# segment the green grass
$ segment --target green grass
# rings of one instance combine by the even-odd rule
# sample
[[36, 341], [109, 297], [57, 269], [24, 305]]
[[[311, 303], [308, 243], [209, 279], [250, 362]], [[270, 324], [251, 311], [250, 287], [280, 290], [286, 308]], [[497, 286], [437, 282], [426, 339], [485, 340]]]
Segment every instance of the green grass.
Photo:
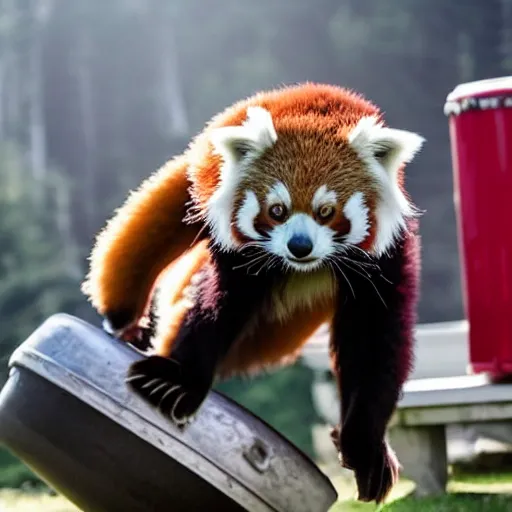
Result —
[[487, 494], [452, 494], [444, 497], [418, 500], [411, 498], [406, 498], [395, 502], [387, 506], [383, 507], [383, 511], [390, 512], [410, 512], [414, 511], [423, 512], [479, 512], [483, 511], [502, 512], [510, 512], [512, 509], [512, 496]]
[[401, 480], [393, 490], [387, 503], [379, 507], [374, 504], [365, 504], [354, 500], [355, 490], [354, 481], [343, 477], [331, 477], [339, 495], [339, 502], [331, 508], [330, 512], [478, 512], [484, 511], [501, 512], [512, 512], [512, 471], [500, 473], [490, 472], [477, 474], [467, 473], [457, 474], [451, 477], [448, 486], [448, 494], [433, 498], [417, 498], [413, 496], [414, 484], [406, 479]]
[[4, 449], [0, 449], [0, 488], [20, 488], [23, 484], [30, 483], [36, 485], [41, 485], [40, 479], [25, 465], [20, 460]]
[[[380, 507], [355, 501], [355, 485], [350, 473], [340, 474], [338, 467], [330, 469], [322, 468], [330, 476], [339, 496], [339, 501], [331, 508], [330, 512], [479, 512], [487, 511], [494, 512], [512, 512], [512, 470], [499, 472], [484, 470], [477, 474], [465, 471], [457, 471], [450, 477], [447, 495], [434, 498], [413, 498], [414, 484], [403, 478], [394, 488], [387, 503]], [[9, 488], [0, 489], [0, 510], [16, 512], [78, 512], [80, 511], [62, 496], [50, 496], [40, 485], [29, 491]], [[23, 484], [38, 482], [37, 478], [21, 463], [7, 452], [0, 450], [0, 481], [3, 487], [18, 487]]]
[[[421, 499], [407, 498], [399, 499], [380, 508], [366, 504], [354, 502], [341, 502], [332, 508], [330, 512], [368, 512], [372, 511], [391, 512], [481, 512], [485, 511], [496, 512], [510, 512], [512, 508], [512, 497], [507, 495], [473, 494], [451, 494], [438, 498]], [[61, 496], [54, 497], [44, 494], [24, 493], [12, 490], [1, 490], [0, 495], [0, 509], [13, 512], [79, 512], [79, 510]]]
[[512, 496], [503, 494], [486, 494], [482, 493], [472, 494], [457, 493], [435, 498], [422, 498], [406, 497], [395, 500], [380, 507], [373, 505], [351, 501], [339, 502], [333, 507], [330, 512], [378, 512], [474, 512], [488, 511], [497, 512], [510, 512], [512, 509]]

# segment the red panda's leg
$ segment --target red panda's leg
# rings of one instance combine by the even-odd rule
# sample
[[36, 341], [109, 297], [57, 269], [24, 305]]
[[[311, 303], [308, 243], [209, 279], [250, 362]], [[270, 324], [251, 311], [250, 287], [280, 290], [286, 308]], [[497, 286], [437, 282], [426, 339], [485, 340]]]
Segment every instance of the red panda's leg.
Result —
[[378, 263], [380, 268], [372, 277], [373, 285], [360, 274], [345, 268], [346, 277], [351, 283], [355, 296], [342, 284], [347, 282], [341, 276], [340, 287], [344, 290], [332, 326], [332, 341], [331, 350], [341, 394], [341, 426], [333, 432], [333, 438], [339, 450], [342, 464], [355, 472], [360, 500], [383, 502], [398, 478], [399, 464], [386, 439], [387, 425], [399, 399], [403, 384], [411, 370], [413, 354], [413, 335], [419, 273], [419, 242], [415, 235], [409, 234], [389, 255], [381, 258]]
[[205, 264], [197, 278], [197, 287], [193, 306], [187, 312], [172, 347], [169, 357], [154, 355], [133, 364], [129, 370], [127, 381], [133, 390], [171, 419], [177, 425], [187, 424], [189, 418], [195, 414], [211, 389], [221, 363], [233, 343], [240, 335], [255, 311], [261, 308], [265, 295], [271, 286], [263, 274], [256, 276], [247, 272], [247, 267], [238, 268], [245, 260], [235, 253], [217, 253], [212, 258], [211, 262]]
[[82, 288], [98, 312], [108, 320], [114, 330], [121, 330], [135, 324], [143, 315], [154, 283], [162, 270], [185, 251], [193, 242], [198, 232], [198, 225], [185, 225], [182, 221], [186, 213], [186, 204], [189, 200], [186, 160], [183, 156], [170, 161], [145, 181], [138, 190], [131, 194], [125, 203], [115, 214], [98, 236], [90, 258], [90, 269]]
[[164, 357], [170, 357], [174, 343], [189, 311], [193, 304], [193, 296], [195, 292], [195, 282], [200, 275], [201, 271], [210, 261], [210, 254], [207, 240], [202, 240], [166, 270], [159, 278], [152, 302], [152, 309], [154, 320], [154, 326], [151, 339], [152, 353]]

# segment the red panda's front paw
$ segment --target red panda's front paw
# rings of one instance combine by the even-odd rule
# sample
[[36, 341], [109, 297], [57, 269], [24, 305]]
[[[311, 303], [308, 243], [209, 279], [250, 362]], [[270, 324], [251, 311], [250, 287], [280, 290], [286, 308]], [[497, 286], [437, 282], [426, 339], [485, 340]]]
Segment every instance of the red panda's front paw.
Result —
[[151, 356], [130, 365], [126, 381], [131, 389], [172, 421], [177, 427], [184, 427], [189, 423], [202, 404], [211, 388], [211, 384], [207, 383], [202, 377], [197, 375], [193, 368], [186, 367], [177, 361], [159, 356]]
[[152, 347], [151, 338], [153, 334], [151, 327], [146, 327], [136, 322], [126, 323], [122, 321], [123, 317], [118, 317], [113, 321], [112, 316], [105, 316], [102, 326], [104, 331], [116, 338], [133, 346], [138, 349], [145, 352]]
[[135, 327], [137, 327], [137, 320], [131, 311], [124, 310], [105, 313], [103, 316], [103, 329], [110, 334], [121, 339], [123, 339], [124, 334], [128, 332]]
[[394, 452], [387, 443], [383, 443], [382, 447], [376, 452], [371, 463], [365, 463], [360, 466], [356, 466], [354, 469], [358, 490], [358, 500], [365, 502], [375, 501], [377, 503], [383, 503], [398, 480], [401, 467], [397, 458]]
[[383, 503], [398, 480], [401, 467], [396, 455], [388, 443], [384, 441], [372, 449], [371, 442], [360, 444], [358, 439], [346, 435], [341, 437], [339, 426], [331, 429], [331, 438], [338, 452], [340, 463], [343, 467], [354, 471], [357, 485], [359, 501]]

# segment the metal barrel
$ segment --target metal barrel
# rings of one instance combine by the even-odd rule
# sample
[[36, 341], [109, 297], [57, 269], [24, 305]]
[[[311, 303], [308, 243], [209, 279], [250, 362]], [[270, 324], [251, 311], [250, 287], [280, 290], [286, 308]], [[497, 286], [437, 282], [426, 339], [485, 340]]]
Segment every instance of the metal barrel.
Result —
[[49, 318], [14, 352], [10, 360], [10, 375], [0, 395], [0, 441], [52, 487], [87, 512], [209, 511], [238, 512], [326, 512], [337, 499], [337, 494], [330, 481], [309, 458], [267, 424], [239, 405], [216, 391], [210, 393], [193, 422], [187, 429], [181, 431], [131, 391], [123, 381], [130, 363], [145, 356], [89, 324], [70, 315], [58, 314]]

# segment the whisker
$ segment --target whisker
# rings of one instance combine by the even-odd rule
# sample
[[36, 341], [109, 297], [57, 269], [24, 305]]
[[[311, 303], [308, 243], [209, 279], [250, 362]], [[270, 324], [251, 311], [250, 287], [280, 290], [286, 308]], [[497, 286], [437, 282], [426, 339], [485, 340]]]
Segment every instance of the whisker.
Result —
[[263, 249], [259, 248], [250, 248], [253, 250], [242, 255], [246, 258], [250, 258], [259, 256], [267, 253], [268, 252]]
[[366, 258], [370, 260], [373, 260], [373, 258], [370, 254], [359, 247], [354, 245], [349, 245], [351, 244], [347, 245], [348, 248], [353, 250], [356, 251], [356, 250]]
[[265, 245], [261, 242], [255, 241], [245, 242], [241, 247], [241, 249], [243, 249], [247, 247], [259, 247], [263, 248], [264, 246]]
[[271, 255], [269, 255], [269, 257], [264, 261], [260, 268], [256, 271], [255, 275], [258, 275], [268, 264], [272, 259]]
[[379, 269], [380, 271], [380, 267], [376, 264], [369, 263], [356, 260], [352, 259], [351, 258], [347, 256], [339, 255], [339, 257], [358, 265], [360, 268], [371, 269]]
[[268, 252], [262, 249], [258, 249], [254, 248], [250, 253], [247, 253], [243, 255], [247, 258], [249, 258], [262, 255], [265, 254], [269, 253]]
[[207, 228], [207, 224], [205, 223], [204, 223], [191, 243], [189, 247], [191, 247], [195, 245], [197, 241], [200, 237], [205, 229]]
[[269, 261], [268, 268], [270, 269], [276, 266], [279, 262], [279, 258], [277, 255], [273, 255], [271, 259]]
[[[387, 310], [387, 305], [375, 284], [370, 277], [368, 277], [352, 267], [348, 267], [360, 275], [370, 283], [373, 287], [375, 291], [385, 307]], [[342, 261], [339, 263], [343, 263], [348, 266], [346, 261]]]
[[275, 267], [279, 264], [280, 261], [280, 257], [276, 255], [271, 255], [273, 256], [269, 259], [267, 267], [269, 270]]
[[336, 260], [332, 259], [329, 260], [336, 266], [343, 276], [350, 288], [354, 299], [356, 299], [354, 290], [351, 284], [346, 275], [338, 264], [338, 263]]
[[241, 253], [245, 256], [249, 257], [262, 254], [267, 253], [266, 247], [260, 244], [254, 243], [249, 242], [243, 246], [242, 247]]
[[393, 282], [391, 281], [381, 273], [379, 277], [380, 277], [386, 281], [388, 283], [392, 285], [393, 285]]
[[[357, 266], [358, 269], [367, 276], [370, 277], [370, 276], [369, 272], [364, 268], [365, 267], [359, 266], [358, 262], [347, 257], [340, 256], [340, 260], [341, 258], [346, 264], [350, 263]], [[353, 270], [356, 271], [356, 269]], [[354, 267], [349, 267], [352, 268]]]
[[329, 259], [326, 259], [325, 261], [327, 265], [328, 268], [332, 274], [335, 279], [336, 275], [334, 267], [332, 263]]
[[246, 267], [249, 267], [258, 262], [262, 259], [268, 256], [267, 255], [266, 253], [264, 254], [262, 254], [242, 264], [235, 266], [232, 268], [233, 270]]
[[270, 257], [268, 253], [265, 254], [260, 256], [252, 261], [251, 265], [247, 268], [247, 272], [249, 273], [251, 268], [259, 263], [263, 263], [262, 264], [258, 269], [257, 271], [252, 274], [253, 275], [258, 275], [258, 274], [266, 263], [269, 257]]
[[351, 260], [344, 258], [342, 258], [342, 263], [344, 263], [350, 269], [363, 277], [370, 278], [370, 274], [369, 274], [365, 271], [367, 270], [361, 269], [360, 270], [351, 266], [349, 266], [349, 263], [356, 263]]
[[[371, 260], [371, 257], [361, 249], [355, 246], [350, 246], [338, 243], [333, 244], [337, 250], [336, 256], [344, 255], [345, 251], [345, 249], [359, 249], [367, 258]], [[374, 263], [363, 261], [359, 261], [358, 259], [357, 263], [363, 266], [376, 268], [380, 268], [378, 264], [374, 259]], [[351, 260], [354, 261], [355, 263], [355, 260]]]

